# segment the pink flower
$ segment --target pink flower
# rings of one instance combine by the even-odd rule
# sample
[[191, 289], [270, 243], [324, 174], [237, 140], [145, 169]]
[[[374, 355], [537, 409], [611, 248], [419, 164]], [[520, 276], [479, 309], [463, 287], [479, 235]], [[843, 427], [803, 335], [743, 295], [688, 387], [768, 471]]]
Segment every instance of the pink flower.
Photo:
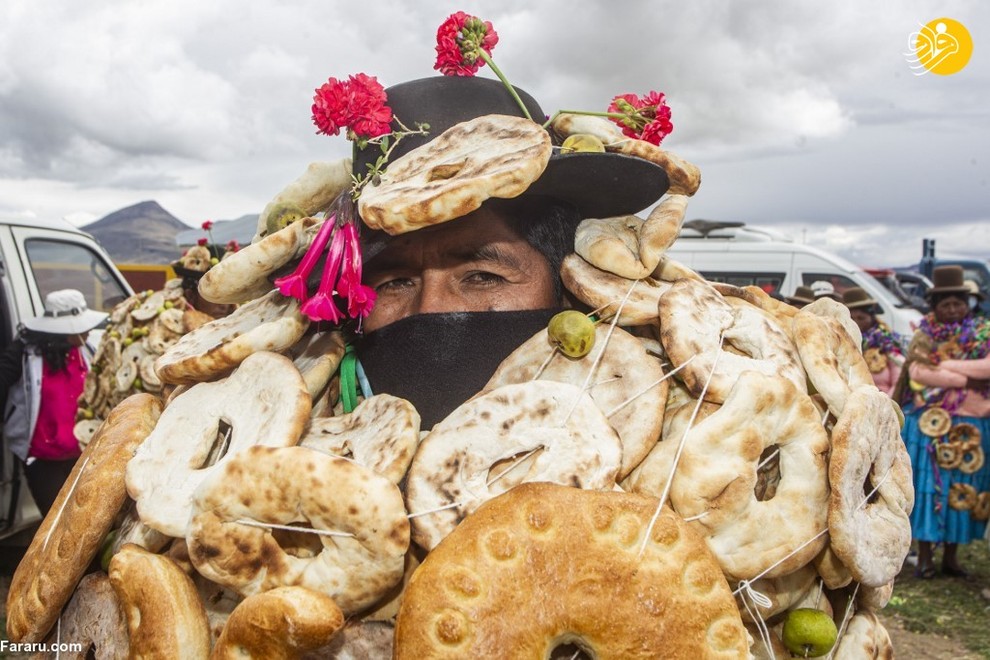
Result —
[[666, 104], [664, 93], [651, 91], [641, 98], [633, 94], [626, 94], [615, 96], [608, 109], [608, 113], [621, 113], [623, 117], [612, 117], [611, 120], [623, 129], [623, 134], [631, 138], [641, 139], [656, 145], [660, 144], [664, 138], [672, 132], [671, 111]]
[[274, 283], [282, 295], [305, 302], [308, 296], [307, 281], [329, 240], [335, 224], [335, 216], [331, 216], [324, 221], [296, 269], [293, 273], [276, 279]]
[[207, 246], [208, 244], [208, 239], [205, 237], [198, 239], [197, 244], [200, 246]]
[[212, 229], [213, 225], [214, 224], [212, 220], [207, 220], [202, 223], [201, 228], [204, 230], [209, 231]]
[[374, 138], [391, 132], [392, 111], [386, 104], [387, 96], [382, 86], [375, 77], [360, 73], [350, 77], [348, 85], [348, 117], [347, 126], [359, 137]]
[[362, 274], [362, 257], [357, 227], [353, 224], [349, 223], [342, 228], [345, 242], [345, 250], [340, 279], [337, 286], [338, 293], [347, 299], [348, 305], [348, 315], [352, 318], [367, 318], [374, 306], [377, 296], [373, 288], [361, 284]]
[[488, 57], [498, 42], [498, 36], [491, 23], [459, 11], [449, 16], [439, 27], [437, 33], [437, 59], [433, 69], [441, 71], [444, 75], [473, 76], [485, 62], [481, 55], [482, 50]]
[[349, 119], [348, 104], [348, 92], [346, 83], [331, 77], [328, 81], [315, 91], [314, 100], [312, 107], [312, 117], [320, 132], [329, 135], [338, 135], [341, 128], [346, 128]]
[[[334, 287], [335, 287], [345, 250], [344, 231], [335, 231], [332, 236], [319, 287], [315, 295], [304, 302], [300, 311], [313, 321], [327, 320], [335, 324], [339, 323], [344, 317], [333, 301]], [[327, 220], [332, 227], [337, 223]]]

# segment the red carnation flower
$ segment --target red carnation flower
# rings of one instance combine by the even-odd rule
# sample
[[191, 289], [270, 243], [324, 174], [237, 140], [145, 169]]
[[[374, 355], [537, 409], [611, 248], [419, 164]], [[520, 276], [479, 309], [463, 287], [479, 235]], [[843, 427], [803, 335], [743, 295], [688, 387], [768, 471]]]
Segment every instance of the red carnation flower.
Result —
[[482, 52], [489, 56], [498, 42], [498, 36], [491, 23], [459, 11], [449, 16], [439, 27], [437, 33], [437, 58], [434, 68], [446, 75], [473, 76], [485, 62]]
[[382, 86], [375, 77], [360, 73], [349, 78], [348, 85], [348, 127], [358, 137], [372, 138], [391, 133], [392, 112], [386, 104], [387, 96]]
[[207, 220], [202, 223], [201, 228], [204, 230], [209, 231], [212, 229], [213, 225], [214, 224], [212, 220]]
[[208, 244], [208, 239], [205, 237], [198, 239], [197, 244], [200, 246], [207, 246]]
[[349, 119], [348, 104], [349, 97], [347, 84], [332, 77], [328, 81], [315, 91], [314, 100], [312, 107], [312, 117], [320, 132], [329, 135], [338, 135], [341, 128], [346, 128]]
[[611, 117], [612, 121], [622, 128], [624, 135], [659, 145], [665, 137], [672, 132], [671, 111], [666, 104], [664, 93], [651, 91], [641, 98], [633, 94], [626, 94], [615, 96], [608, 109], [608, 113], [614, 113], [624, 115], [620, 117]]

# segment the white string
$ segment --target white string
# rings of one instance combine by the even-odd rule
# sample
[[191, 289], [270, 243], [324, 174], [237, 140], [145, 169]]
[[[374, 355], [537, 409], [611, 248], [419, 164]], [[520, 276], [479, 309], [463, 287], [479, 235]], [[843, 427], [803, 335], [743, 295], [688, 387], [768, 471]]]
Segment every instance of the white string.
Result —
[[[638, 280], [632, 283], [619, 305], [600, 348], [581, 387], [581, 395], [587, 390], [590, 381], [603, 357], [607, 346], [620, 317], [622, 309], [638, 282]], [[570, 409], [564, 419], [561, 425], [565, 425], [581, 401], [580, 393], [575, 399]]]
[[830, 413], [830, 411], [826, 406], [822, 419], [821, 423], [824, 427], [827, 422], [828, 417]]
[[321, 536], [344, 537], [354, 537], [354, 534], [342, 532], [326, 530], [318, 530], [316, 529], [266, 523], [245, 519], [241, 519], [233, 522], [252, 527], [298, 532], [321, 535]]
[[510, 465], [510, 466], [486, 483], [486, 487], [490, 486], [511, 471], [537, 451], [544, 448], [541, 444], [520, 457]]
[[706, 510], [697, 515], [690, 517], [684, 519], [685, 522], [690, 522], [701, 519], [709, 515], [710, 511]]
[[59, 520], [73, 493], [80, 479], [89, 460], [91, 454], [87, 454], [86, 458], [83, 462], [69, 490], [63, 499], [58, 511], [49, 528], [42, 545], [42, 551], [44, 551], [51, 536], [58, 525]]
[[636, 399], [641, 396], [672, 376], [685, 367], [696, 357], [692, 356], [680, 365], [649, 385], [639, 392], [633, 395], [621, 403], [606, 414], [606, 418], [612, 416]]
[[[761, 607], [768, 608], [772, 606], [772, 601], [765, 595], [752, 588], [751, 584], [747, 581], [743, 581], [746, 583], [746, 589], [740, 597], [744, 606], [750, 617], [755, 623], [760, 634], [761, 640], [764, 644], [770, 657], [774, 657], [769, 630], [763, 617], [759, 609]], [[752, 609], [749, 603], [751, 599], [753, 603]]]
[[421, 516], [439, 512], [453, 508], [458, 507], [466, 503], [467, 502], [455, 502], [434, 509], [413, 513], [407, 514], [407, 518], [413, 518]]
[[560, 347], [554, 346], [547, 357], [538, 369], [531, 380], [535, 381], [535, 380], [539, 379], [542, 374], [553, 358], [559, 350]]
[[843, 618], [836, 637], [836, 642], [826, 657], [826, 660], [831, 660], [835, 651], [839, 645], [839, 642], [844, 634], [849, 621], [852, 615], [852, 609], [861, 584], [857, 583], [848, 602]]
[[757, 470], [763, 467], [771, 460], [781, 452], [779, 447], [765, 459], [757, 465]]
[[61, 613], [57, 619], [56, 642], [56, 660], [59, 660], [60, 656], [61, 642]]
[[669, 493], [677, 467], [687, 436], [691, 429], [703, 402], [712, 378], [715, 372], [722, 349], [724, 337], [720, 332], [718, 345], [719, 349], [716, 353], [711, 369], [708, 374], [705, 383], [679, 442], [671, 468], [670, 474], [655, 511], [650, 521], [637, 556], [641, 558]]

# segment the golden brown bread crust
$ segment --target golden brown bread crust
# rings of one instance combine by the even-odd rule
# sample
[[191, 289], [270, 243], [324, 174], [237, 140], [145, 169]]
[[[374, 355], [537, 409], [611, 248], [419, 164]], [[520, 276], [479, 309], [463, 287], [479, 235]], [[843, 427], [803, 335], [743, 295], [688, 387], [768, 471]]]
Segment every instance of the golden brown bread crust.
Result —
[[644, 534], [658, 503], [656, 499], [618, 492], [595, 492], [543, 483], [525, 483], [486, 503], [457, 527], [426, 559], [410, 580], [397, 621], [394, 658], [496, 658], [545, 657], [558, 643], [571, 642], [594, 650], [596, 658], [729, 658], [747, 657], [748, 639], [728, 585], [706, 543], [668, 508], [661, 512], [641, 558], [639, 552]]
[[81, 455], [16, 570], [12, 579], [7, 601], [7, 635], [12, 642], [25, 643], [41, 641], [53, 625], [99, 548], [127, 497], [124, 481], [125, 467], [137, 448], [151, 432], [161, 412], [162, 402], [152, 394], [140, 393], [125, 399], [113, 410]]
[[130, 658], [181, 658], [189, 660], [205, 659], [209, 656], [211, 637], [207, 615], [192, 579], [174, 562], [166, 556], [151, 553], [133, 544], [127, 544], [110, 560], [109, 573], [111, 584], [119, 599], [126, 616], [130, 641]]
[[287, 660], [298, 658], [301, 654], [329, 643], [345, 623], [343, 613], [329, 596], [303, 587], [287, 586], [250, 596], [240, 603], [231, 614], [211, 654], [211, 660]]

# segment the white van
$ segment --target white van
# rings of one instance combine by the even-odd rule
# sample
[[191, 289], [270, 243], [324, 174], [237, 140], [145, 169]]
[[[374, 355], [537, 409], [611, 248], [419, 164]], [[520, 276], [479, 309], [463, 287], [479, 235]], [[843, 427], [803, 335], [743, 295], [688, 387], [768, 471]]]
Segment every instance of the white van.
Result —
[[674, 259], [690, 267], [711, 281], [723, 282], [737, 286], [756, 285], [771, 293], [790, 296], [798, 286], [808, 286], [821, 281], [830, 283], [838, 294], [850, 287], [861, 287], [877, 301], [883, 313], [877, 316], [900, 335], [909, 339], [922, 316], [919, 312], [897, 298], [864, 270], [839, 256], [811, 246], [799, 243], [778, 232], [741, 223], [694, 220], [685, 222], [679, 237], [667, 252]]
[[[119, 302], [132, 295], [133, 291], [102, 248], [88, 235], [64, 221], [18, 220], [0, 219], [0, 351], [5, 351], [16, 334], [23, 319], [42, 314], [44, 297], [51, 291], [67, 288], [78, 289], [83, 293], [91, 310], [109, 311]], [[37, 525], [41, 518], [24, 482], [20, 463], [8, 450], [5, 443], [0, 454], [0, 540]], [[95, 345], [99, 340], [99, 331], [93, 331], [89, 341]]]

